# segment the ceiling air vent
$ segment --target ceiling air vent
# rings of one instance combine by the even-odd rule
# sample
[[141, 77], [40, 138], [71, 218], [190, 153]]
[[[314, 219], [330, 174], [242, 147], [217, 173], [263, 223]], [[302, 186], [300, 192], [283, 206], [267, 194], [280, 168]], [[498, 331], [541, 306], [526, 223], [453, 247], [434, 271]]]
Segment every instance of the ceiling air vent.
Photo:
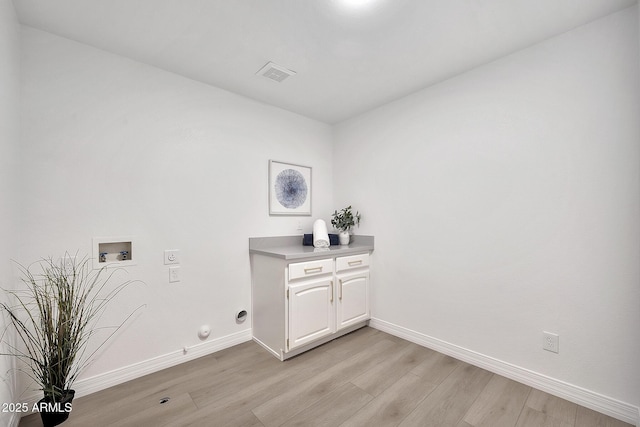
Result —
[[293, 71], [278, 65], [272, 62], [269, 62], [257, 72], [256, 75], [261, 75], [277, 82], [281, 82], [291, 75], [295, 75], [297, 73]]

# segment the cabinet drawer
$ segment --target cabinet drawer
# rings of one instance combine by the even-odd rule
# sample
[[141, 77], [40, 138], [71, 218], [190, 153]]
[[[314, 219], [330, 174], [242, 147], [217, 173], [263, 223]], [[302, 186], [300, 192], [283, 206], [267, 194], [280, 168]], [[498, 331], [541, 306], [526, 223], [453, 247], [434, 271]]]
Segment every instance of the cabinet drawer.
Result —
[[333, 274], [333, 258], [328, 259], [323, 259], [298, 263], [293, 263], [289, 265], [289, 280], [316, 276], [324, 274]]
[[369, 253], [356, 255], [341, 257], [336, 258], [336, 272], [365, 267], [369, 267]]

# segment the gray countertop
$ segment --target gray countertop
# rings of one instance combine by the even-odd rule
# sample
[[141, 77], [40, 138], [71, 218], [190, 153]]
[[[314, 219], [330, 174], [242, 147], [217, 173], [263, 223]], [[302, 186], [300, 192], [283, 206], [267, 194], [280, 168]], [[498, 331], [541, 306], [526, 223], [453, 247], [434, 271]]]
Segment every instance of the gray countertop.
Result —
[[297, 236], [288, 236], [266, 237], [249, 238], [249, 249], [251, 254], [259, 254], [289, 260], [298, 260], [331, 257], [361, 253], [374, 250], [374, 236], [367, 236], [359, 235], [351, 236], [351, 243], [347, 246], [331, 246], [327, 249], [318, 249], [311, 246], [302, 246], [303, 235]]

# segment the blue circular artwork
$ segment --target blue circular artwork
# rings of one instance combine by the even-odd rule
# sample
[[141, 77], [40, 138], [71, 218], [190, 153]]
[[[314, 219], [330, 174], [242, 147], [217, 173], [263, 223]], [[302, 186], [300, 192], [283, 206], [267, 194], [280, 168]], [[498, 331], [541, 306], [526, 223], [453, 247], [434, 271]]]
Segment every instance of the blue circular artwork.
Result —
[[308, 191], [307, 184], [303, 175], [299, 172], [292, 169], [285, 169], [277, 175], [274, 186], [277, 200], [283, 206], [289, 209], [294, 209], [300, 207], [306, 200]]

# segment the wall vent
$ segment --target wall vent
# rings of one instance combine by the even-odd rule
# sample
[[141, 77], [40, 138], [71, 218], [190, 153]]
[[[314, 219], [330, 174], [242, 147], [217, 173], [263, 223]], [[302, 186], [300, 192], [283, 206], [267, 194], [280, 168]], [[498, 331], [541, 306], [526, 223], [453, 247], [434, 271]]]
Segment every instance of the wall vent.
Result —
[[281, 82], [290, 76], [294, 75], [297, 73], [284, 67], [278, 65], [272, 62], [269, 62], [257, 72], [256, 75], [260, 75], [275, 81], [277, 82]]

